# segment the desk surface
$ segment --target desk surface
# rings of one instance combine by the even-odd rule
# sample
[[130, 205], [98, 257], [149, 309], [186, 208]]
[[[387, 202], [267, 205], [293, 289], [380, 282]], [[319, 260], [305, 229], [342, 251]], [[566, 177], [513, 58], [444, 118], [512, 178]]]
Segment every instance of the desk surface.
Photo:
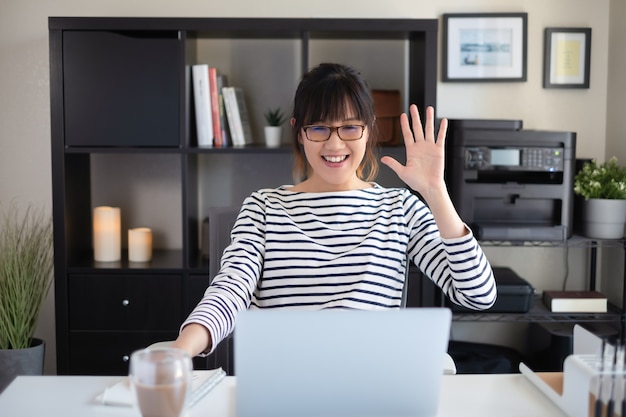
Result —
[[[438, 416], [445, 417], [491, 417], [566, 416], [561, 410], [538, 390], [522, 374], [497, 374], [495, 375], [443, 375]], [[94, 398], [107, 387], [119, 381], [120, 377], [84, 376], [22, 376], [13, 381], [0, 396], [0, 416], [5, 417], [26, 417], [49, 416], [77, 417], [96, 416], [119, 416], [138, 417], [139, 413], [131, 408], [99, 405]], [[236, 377], [227, 377], [205, 397], [190, 410], [189, 417], [234, 417], [234, 397], [236, 382]]]

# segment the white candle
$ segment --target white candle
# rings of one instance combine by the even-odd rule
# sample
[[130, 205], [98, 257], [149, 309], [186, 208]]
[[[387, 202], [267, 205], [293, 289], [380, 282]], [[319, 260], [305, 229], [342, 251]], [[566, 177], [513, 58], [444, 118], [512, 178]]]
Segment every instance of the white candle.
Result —
[[152, 232], [150, 228], [144, 227], [128, 229], [128, 257], [130, 262], [147, 262], [151, 260], [152, 256]]
[[100, 206], [94, 208], [93, 221], [93, 235], [94, 257], [95, 261], [104, 262], [120, 261], [121, 257], [121, 219], [119, 207]]

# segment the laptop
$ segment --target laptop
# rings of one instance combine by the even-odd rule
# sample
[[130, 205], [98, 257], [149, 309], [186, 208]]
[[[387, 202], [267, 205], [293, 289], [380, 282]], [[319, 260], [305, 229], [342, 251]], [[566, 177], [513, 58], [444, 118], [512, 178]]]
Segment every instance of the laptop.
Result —
[[446, 308], [411, 308], [407, 309], [374, 311], [340, 310], [307, 311], [279, 309], [243, 311], [238, 318], [235, 329], [236, 417], [423, 417], [436, 415], [451, 323], [451, 311]]

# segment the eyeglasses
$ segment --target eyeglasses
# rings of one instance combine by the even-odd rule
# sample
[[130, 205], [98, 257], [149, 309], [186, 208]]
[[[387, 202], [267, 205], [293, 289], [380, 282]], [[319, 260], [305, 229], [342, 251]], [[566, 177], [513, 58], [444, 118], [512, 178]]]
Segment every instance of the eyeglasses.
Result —
[[336, 131], [340, 139], [344, 141], [353, 141], [361, 139], [366, 125], [347, 125], [335, 127], [320, 125], [309, 125], [302, 127], [308, 140], [315, 142], [323, 142], [329, 140], [332, 133]]

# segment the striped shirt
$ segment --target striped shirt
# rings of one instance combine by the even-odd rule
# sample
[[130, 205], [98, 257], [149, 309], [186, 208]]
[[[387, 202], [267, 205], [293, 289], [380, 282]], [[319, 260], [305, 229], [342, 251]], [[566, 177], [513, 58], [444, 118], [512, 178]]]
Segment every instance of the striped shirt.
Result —
[[233, 330], [237, 312], [249, 308], [293, 308], [314, 310], [329, 308], [384, 309], [400, 307], [405, 277], [407, 255], [454, 303], [473, 309], [486, 309], [494, 304], [496, 296], [495, 283], [490, 265], [478, 243], [471, 232], [460, 238], [442, 239], [431, 212], [420, 199], [405, 188], [383, 188], [375, 183], [373, 188], [345, 191], [317, 193], [293, 192], [286, 186], [254, 192], [245, 200], [231, 233], [231, 243], [224, 251], [219, 272], [213, 279], [203, 298], [183, 324], [196, 323], [204, 325], [211, 333], [213, 348]]

